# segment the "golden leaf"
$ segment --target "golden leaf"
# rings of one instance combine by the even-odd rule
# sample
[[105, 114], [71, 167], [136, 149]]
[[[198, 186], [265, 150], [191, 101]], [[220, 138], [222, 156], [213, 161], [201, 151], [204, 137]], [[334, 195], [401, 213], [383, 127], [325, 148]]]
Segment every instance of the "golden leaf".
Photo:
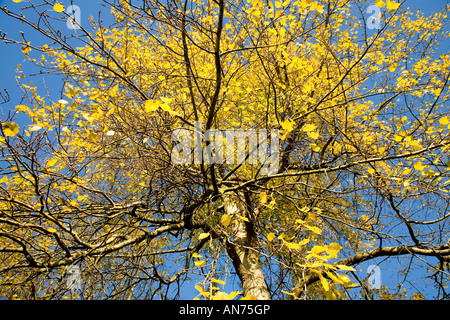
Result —
[[12, 137], [18, 134], [19, 130], [19, 125], [13, 122], [8, 122], [10, 123], [3, 123], [3, 129], [5, 136]]
[[329, 291], [329, 286], [327, 280], [320, 274], [318, 274], [318, 275], [320, 279], [320, 281], [325, 291]]
[[353, 267], [345, 265], [339, 264], [335, 266], [337, 267], [341, 270], [350, 271], [356, 271]]
[[445, 125], [449, 124], [449, 117], [447, 116], [443, 117], [439, 120], [439, 122], [441, 125]]
[[203, 260], [198, 260], [200, 261], [195, 261], [194, 263], [196, 267], [201, 267], [205, 265], [205, 261]]
[[226, 227], [230, 224], [232, 216], [228, 214], [224, 214], [224, 216], [223, 214], [220, 221], [223, 226]]
[[53, 167], [58, 161], [58, 159], [54, 158], [52, 159], [51, 159], [47, 161], [47, 165], [50, 167]]
[[386, 6], [389, 12], [390, 13], [391, 13], [399, 8], [400, 4], [390, 0], [386, 0]]
[[217, 283], [224, 285], [225, 285], [225, 281], [218, 279], [212, 278], [211, 281]]
[[375, 0], [375, 5], [381, 8], [385, 6], [385, 2], [384, 4], [383, 0]]
[[201, 233], [198, 238], [200, 240], [207, 238], [211, 235], [210, 234], [209, 232], [207, 233]]
[[264, 192], [259, 195], [260, 196], [260, 200], [262, 204], [267, 203], [267, 194]]
[[316, 125], [312, 124], [307, 124], [303, 126], [302, 130], [305, 132], [309, 132], [313, 131], [317, 128]]
[[64, 6], [58, 3], [57, 3], [53, 6], [53, 10], [57, 12], [63, 12], [64, 10]]

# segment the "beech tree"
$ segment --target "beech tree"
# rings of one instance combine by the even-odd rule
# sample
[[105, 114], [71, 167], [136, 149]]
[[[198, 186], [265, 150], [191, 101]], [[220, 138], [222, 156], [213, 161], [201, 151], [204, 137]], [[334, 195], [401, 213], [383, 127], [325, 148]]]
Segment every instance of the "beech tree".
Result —
[[[410, 11], [405, 3], [377, 0], [370, 16], [370, 2], [359, 0], [233, 0], [104, 1], [101, 16], [112, 15], [115, 22], [105, 27], [102, 17], [78, 24], [62, 3], [44, 0], [0, 8], [11, 19], [17, 19], [48, 39], [44, 45], [25, 33], [19, 40], [2, 33], [3, 42], [21, 45], [26, 62], [17, 69], [16, 77], [24, 96], [19, 106], [5, 100], [1, 127], [0, 226], [0, 290], [2, 298], [25, 299], [57, 299], [76, 298], [66, 283], [68, 266], [78, 265], [81, 275], [81, 290], [75, 292], [85, 299], [183, 299], [183, 290], [197, 290], [200, 299], [231, 299], [235, 298], [278, 299], [417, 298], [448, 299], [449, 224], [449, 94], [450, 54], [444, 48], [449, 36], [447, 6], [430, 15]], [[270, 151], [279, 150], [279, 166], [263, 175], [264, 162], [220, 162], [220, 139], [202, 142], [202, 151], [209, 149], [215, 157], [214, 163], [194, 158], [194, 141], [184, 164], [173, 163], [177, 141], [173, 134], [179, 128], [204, 137], [208, 130], [265, 130], [270, 141], [279, 129], [279, 143], [270, 145]], [[399, 258], [397, 269], [407, 281], [425, 281], [428, 287], [406, 292], [388, 287], [375, 288], [354, 269], [369, 260], [382, 269], [385, 258]], [[34, 64], [47, 77], [61, 78], [62, 86], [48, 88], [26, 74], [26, 65]], [[201, 132], [194, 132], [195, 123], [202, 123]], [[240, 287], [229, 290], [235, 281]]]

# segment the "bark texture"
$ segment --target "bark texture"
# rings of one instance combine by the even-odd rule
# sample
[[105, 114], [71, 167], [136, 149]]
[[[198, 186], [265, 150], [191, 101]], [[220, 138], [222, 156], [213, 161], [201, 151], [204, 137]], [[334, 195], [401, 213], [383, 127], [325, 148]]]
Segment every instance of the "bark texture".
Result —
[[260, 300], [270, 300], [270, 295], [266, 285], [264, 275], [262, 271], [260, 260], [260, 255], [258, 249], [258, 241], [253, 222], [248, 197], [246, 197], [244, 192], [239, 192], [232, 194], [223, 194], [224, 208], [226, 213], [233, 217], [232, 231], [232, 237], [227, 243], [227, 252], [232, 261], [238, 275], [241, 281], [244, 295], [254, 297]]

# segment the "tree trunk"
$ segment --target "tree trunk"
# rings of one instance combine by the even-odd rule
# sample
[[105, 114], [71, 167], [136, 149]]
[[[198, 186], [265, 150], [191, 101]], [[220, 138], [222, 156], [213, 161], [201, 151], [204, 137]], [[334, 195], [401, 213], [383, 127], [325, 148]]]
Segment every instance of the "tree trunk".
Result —
[[238, 192], [235, 194], [223, 194], [224, 205], [225, 213], [232, 217], [232, 240], [227, 242], [227, 251], [228, 255], [231, 259], [242, 284], [243, 292], [244, 296], [251, 296], [261, 300], [269, 300], [270, 296], [266, 285], [264, 275], [261, 268], [259, 251], [257, 246], [258, 242], [250, 212], [249, 199], [245, 197], [244, 192]]

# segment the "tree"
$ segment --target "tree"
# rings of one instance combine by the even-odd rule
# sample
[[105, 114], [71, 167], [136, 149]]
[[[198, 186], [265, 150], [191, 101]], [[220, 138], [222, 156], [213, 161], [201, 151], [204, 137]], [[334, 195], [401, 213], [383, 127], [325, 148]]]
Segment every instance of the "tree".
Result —
[[[92, 32], [81, 25], [77, 31], [62, 31], [69, 16], [56, 1], [28, 2], [20, 14], [4, 6], [1, 11], [40, 32], [49, 41], [43, 45], [2, 35], [3, 41], [21, 44], [27, 60], [64, 81], [59, 99], [17, 73], [25, 100], [2, 119], [0, 221], [1, 296], [9, 298], [38, 299], [59, 299], [69, 296], [64, 274], [70, 265], [80, 265], [84, 299], [177, 298], [195, 279], [200, 298], [211, 299], [233, 298], [238, 295], [260, 299], [397, 298], [396, 292], [371, 289], [354, 268], [371, 259], [375, 265], [387, 257], [409, 258], [409, 263], [397, 266], [406, 278], [418, 278], [417, 269], [429, 273], [427, 290], [408, 291], [409, 297], [448, 299], [449, 221], [449, 123], [448, 108], [450, 55], [440, 51], [448, 36], [448, 8], [429, 16], [408, 11], [405, 5], [391, 1], [376, 0], [381, 16], [379, 29], [370, 29], [366, 23], [368, 3], [359, 0], [243, 1], [207, 0], [148, 0], [104, 2], [116, 20], [108, 27], [91, 19]], [[192, 133], [199, 122], [204, 136], [208, 130], [266, 130], [270, 138], [280, 129], [279, 145], [271, 144], [271, 150], [279, 149], [279, 170], [262, 175], [263, 163], [240, 163], [196, 161], [188, 154], [189, 163], [177, 164], [172, 160], [179, 140], [173, 138], [178, 127]], [[227, 293], [217, 286], [237, 280], [240, 284], [239, 292]], [[202, 150], [213, 150], [213, 157], [219, 155], [217, 135], [215, 141], [203, 141]], [[25, 114], [30, 121], [24, 126], [17, 122]]]

